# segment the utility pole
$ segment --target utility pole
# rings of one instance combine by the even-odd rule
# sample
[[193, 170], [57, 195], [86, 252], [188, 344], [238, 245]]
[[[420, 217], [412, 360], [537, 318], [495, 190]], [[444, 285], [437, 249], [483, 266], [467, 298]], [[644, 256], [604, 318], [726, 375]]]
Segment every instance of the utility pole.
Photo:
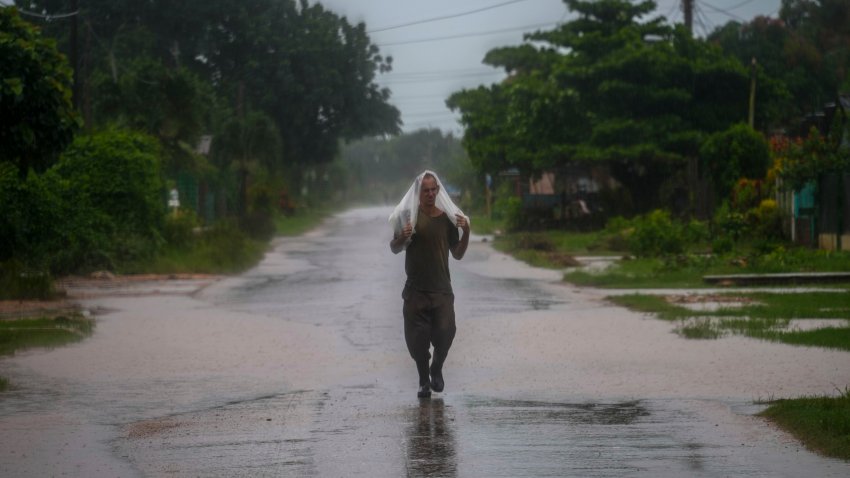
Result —
[[79, 68], [78, 51], [78, 23], [79, 11], [78, 0], [71, 0], [71, 11], [73, 14], [71, 17], [70, 45], [70, 61], [73, 74], [72, 99], [75, 109], [80, 110], [80, 99], [79, 76], [78, 72]]
[[755, 57], [753, 57], [751, 61], [751, 69], [750, 73], [751, 79], [750, 83], [749, 106], [748, 122], [750, 127], [754, 129], [754, 116], [755, 104], [756, 86], [757, 64]]
[[682, 0], [682, 8], [684, 16], [684, 22], [687, 29], [691, 35], [693, 32], [693, 18], [694, 4], [695, 0]]

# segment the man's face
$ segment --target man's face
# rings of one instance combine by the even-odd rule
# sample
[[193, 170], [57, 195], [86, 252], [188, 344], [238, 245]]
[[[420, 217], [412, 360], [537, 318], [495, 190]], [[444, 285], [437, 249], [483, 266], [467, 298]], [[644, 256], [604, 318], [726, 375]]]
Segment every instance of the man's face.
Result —
[[430, 207], [435, 205], [435, 201], [439, 188], [435, 178], [429, 176], [424, 178], [421, 183], [419, 200], [421, 204]]

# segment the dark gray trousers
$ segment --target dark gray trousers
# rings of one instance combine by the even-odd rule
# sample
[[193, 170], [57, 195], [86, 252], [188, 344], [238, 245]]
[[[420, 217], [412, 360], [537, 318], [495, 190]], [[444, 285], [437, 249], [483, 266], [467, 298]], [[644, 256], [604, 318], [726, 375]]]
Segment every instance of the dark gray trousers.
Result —
[[[418, 291], [409, 287], [405, 287], [402, 296], [404, 300], [403, 310], [405, 339], [409, 353], [416, 363], [420, 386], [428, 384], [430, 380], [430, 370], [441, 371], [456, 332], [454, 305], [454, 295], [450, 293], [435, 293]], [[434, 357], [429, 370], [430, 344], [434, 346]]]

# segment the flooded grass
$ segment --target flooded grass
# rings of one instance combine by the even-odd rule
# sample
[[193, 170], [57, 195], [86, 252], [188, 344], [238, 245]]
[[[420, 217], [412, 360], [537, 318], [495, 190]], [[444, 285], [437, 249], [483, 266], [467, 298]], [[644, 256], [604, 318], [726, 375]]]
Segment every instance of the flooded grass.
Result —
[[[91, 335], [94, 328], [94, 320], [87, 317], [80, 313], [72, 313], [53, 317], [47, 317], [0, 320], [0, 357], [14, 354], [19, 351], [35, 348], [53, 348], [79, 341]], [[6, 390], [11, 386], [7, 379], [0, 376], [0, 391]]]
[[314, 228], [320, 224], [335, 211], [329, 207], [319, 208], [313, 208], [309, 210], [299, 210], [294, 214], [289, 216], [279, 215], [274, 220], [276, 234], [282, 236], [296, 236], [304, 233]]
[[40, 347], [49, 348], [59, 346], [80, 340], [90, 335], [94, 328], [94, 320], [86, 317], [79, 313], [73, 313], [54, 317], [47, 317], [4, 320], [0, 321], [0, 355], [12, 355], [19, 350]]
[[[639, 312], [655, 314], [660, 319], [680, 322], [676, 332], [687, 338], [711, 339], [733, 334], [797, 345], [814, 346], [846, 350], [850, 349], [850, 295], [848, 291], [834, 292], [770, 293], [763, 292], [721, 294], [705, 298], [719, 302], [717, 310], [693, 310], [678, 304], [670, 303], [679, 296], [669, 297], [638, 294], [608, 297], [611, 302]], [[788, 328], [791, 319], [804, 320], [827, 319], [845, 320], [845, 326], [817, 328], [813, 330], [796, 330]], [[724, 305], [733, 302], [736, 306]]]
[[764, 411], [759, 414], [774, 422], [803, 442], [807, 448], [827, 456], [846, 460], [850, 460], [850, 389], [846, 389], [839, 397], [807, 397], [776, 400]]

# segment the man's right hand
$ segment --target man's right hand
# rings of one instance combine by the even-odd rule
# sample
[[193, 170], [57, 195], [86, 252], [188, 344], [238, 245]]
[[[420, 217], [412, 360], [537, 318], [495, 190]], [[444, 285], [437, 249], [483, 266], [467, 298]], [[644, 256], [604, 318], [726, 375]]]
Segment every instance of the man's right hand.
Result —
[[413, 229], [412, 225], [409, 221], [402, 229], [390, 242], [390, 247], [393, 253], [397, 254], [402, 251], [407, 240], [411, 237], [413, 233]]

